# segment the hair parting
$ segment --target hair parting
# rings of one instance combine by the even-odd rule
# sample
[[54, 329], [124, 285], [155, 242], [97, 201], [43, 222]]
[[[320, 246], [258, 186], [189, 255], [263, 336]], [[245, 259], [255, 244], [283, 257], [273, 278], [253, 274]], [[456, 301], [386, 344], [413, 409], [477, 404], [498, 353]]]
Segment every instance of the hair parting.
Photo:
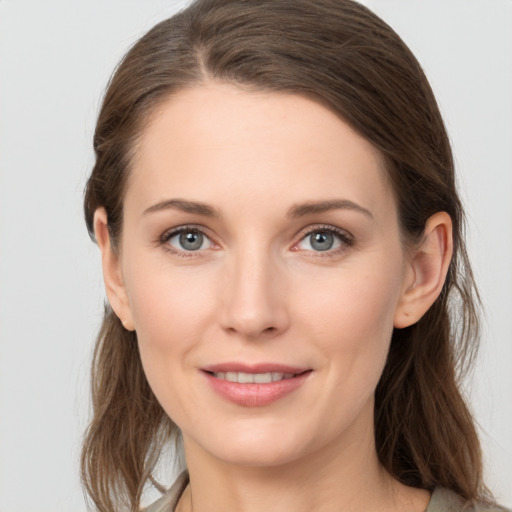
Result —
[[[198, 0], [173, 17], [156, 25], [129, 50], [109, 82], [94, 134], [95, 164], [85, 190], [84, 204], [86, 225], [93, 240], [93, 214], [100, 206], [106, 209], [111, 242], [117, 247], [122, 233], [123, 200], [139, 138], [160, 104], [180, 90], [215, 80], [254, 90], [305, 95], [327, 106], [382, 152], [397, 202], [404, 240], [413, 243], [421, 238], [427, 219], [436, 212], [446, 211], [453, 221], [454, 253], [443, 291], [428, 313], [416, 325], [394, 331], [387, 363], [376, 391], [375, 427], [378, 456], [385, 469], [404, 484], [430, 490], [437, 485], [450, 488], [468, 500], [490, 498], [482, 480], [482, 458], [474, 422], [460, 390], [460, 381], [474, 356], [478, 342], [478, 297], [464, 243], [464, 214], [456, 189], [453, 159], [449, 140], [434, 96], [420, 65], [398, 35], [371, 11], [352, 0]], [[93, 416], [82, 447], [82, 482], [96, 508], [102, 512], [125, 509], [138, 512], [145, 484], [151, 483], [161, 450], [177, 434], [177, 428], [161, 409], [144, 376], [135, 333], [127, 331], [107, 305], [94, 354], [92, 374]]]

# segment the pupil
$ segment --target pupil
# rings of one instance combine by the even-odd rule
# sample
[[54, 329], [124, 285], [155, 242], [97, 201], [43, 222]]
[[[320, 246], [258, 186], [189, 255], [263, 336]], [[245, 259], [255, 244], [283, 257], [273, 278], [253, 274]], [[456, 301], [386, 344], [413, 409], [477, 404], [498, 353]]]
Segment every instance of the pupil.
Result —
[[180, 243], [183, 248], [187, 250], [196, 250], [200, 249], [203, 243], [203, 236], [201, 233], [188, 231], [189, 232], [182, 232], [180, 235]]
[[327, 232], [317, 232], [312, 236], [311, 245], [315, 250], [319, 251], [323, 251], [331, 249], [334, 243], [334, 238], [332, 234]]

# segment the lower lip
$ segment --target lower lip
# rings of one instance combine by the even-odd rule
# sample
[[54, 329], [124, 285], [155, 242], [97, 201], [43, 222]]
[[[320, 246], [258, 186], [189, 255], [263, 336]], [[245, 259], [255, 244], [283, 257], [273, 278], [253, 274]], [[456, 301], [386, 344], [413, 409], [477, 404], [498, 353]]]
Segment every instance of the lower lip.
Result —
[[218, 378], [211, 373], [203, 372], [207, 379], [213, 390], [224, 398], [238, 405], [246, 407], [260, 407], [268, 405], [290, 394], [302, 386], [311, 373], [311, 371], [307, 371], [303, 373], [291, 378], [264, 384], [256, 383], [246, 383], [242, 384]]

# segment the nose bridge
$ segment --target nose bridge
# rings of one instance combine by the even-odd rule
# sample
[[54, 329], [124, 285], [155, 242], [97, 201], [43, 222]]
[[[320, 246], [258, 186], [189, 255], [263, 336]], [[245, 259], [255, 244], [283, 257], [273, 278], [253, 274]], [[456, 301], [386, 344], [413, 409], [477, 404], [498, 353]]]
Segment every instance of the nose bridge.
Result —
[[224, 291], [225, 295], [223, 318], [224, 328], [232, 332], [236, 332], [247, 338], [253, 338], [275, 334], [284, 330], [288, 324], [288, 311], [287, 313], [283, 270], [277, 257], [269, 248], [263, 248], [256, 243], [252, 243], [239, 248], [231, 255], [226, 276], [227, 280]]

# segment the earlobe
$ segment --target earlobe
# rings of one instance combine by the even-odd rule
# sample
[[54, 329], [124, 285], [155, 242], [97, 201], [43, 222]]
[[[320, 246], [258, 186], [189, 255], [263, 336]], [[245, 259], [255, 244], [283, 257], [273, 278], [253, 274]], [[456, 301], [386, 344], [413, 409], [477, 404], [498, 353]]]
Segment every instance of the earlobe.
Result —
[[106, 292], [110, 305], [126, 329], [132, 331], [134, 330], [134, 326], [125, 286], [121, 270], [121, 266], [119, 256], [112, 245], [109, 231], [107, 213], [103, 207], [96, 209], [94, 217], [94, 227], [95, 237], [101, 252], [103, 276]]
[[430, 217], [427, 221], [423, 237], [419, 245], [413, 250], [409, 264], [408, 278], [405, 282], [403, 291], [395, 313], [394, 325], [397, 329], [407, 327], [417, 322], [428, 310], [440, 294], [444, 284], [453, 252], [452, 223], [450, 216], [445, 212], [438, 212]]

